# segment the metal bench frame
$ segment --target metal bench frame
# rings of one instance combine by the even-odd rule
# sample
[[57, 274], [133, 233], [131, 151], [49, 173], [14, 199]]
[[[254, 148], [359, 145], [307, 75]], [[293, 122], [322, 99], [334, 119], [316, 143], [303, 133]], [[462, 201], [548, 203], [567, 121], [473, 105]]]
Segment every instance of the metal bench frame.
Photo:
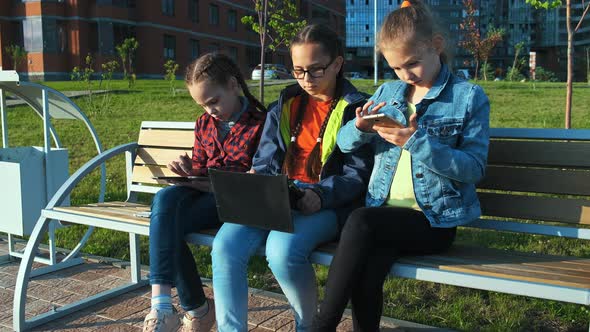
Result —
[[[137, 193], [155, 193], [161, 188], [136, 184], [132, 182], [133, 168], [138, 143], [128, 143], [111, 149], [92, 159], [70, 177], [54, 196], [44, 210], [34, 229], [26, 248], [20, 267], [15, 289], [13, 326], [16, 331], [26, 330], [137, 288], [147, 284], [147, 279], [141, 278], [139, 255], [139, 235], [149, 235], [149, 222], [143, 225], [127, 223], [111, 219], [85, 216], [77, 216], [54, 210], [81, 180], [93, 170], [115, 156], [125, 153], [128, 195], [131, 202]], [[38, 248], [41, 239], [52, 219], [57, 220], [64, 220], [78, 224], [105, 228], [129, 233], [130, 249], [131, 281], [127, 284], [98, 294], [74, 303], [57, 308], [53, 311], [25, 320], [25, 305], [28, 282], [31, 276], [33, 257]], [[491, 291], [542, 298], [586, 305], [590, 305], [590, 289], [584, 288], [567, 287], [443, 270], [431, 267], [415, 265], [402, 260], [394, 265], [391, 270], [391, 275], [420, 280]], [[590, 239], [590, 229], [541, 224], [531, 224], [507, 221], [485, 219], [474, 222], [468, 227], [585, 239]], [[495, 128], [490, 131], [493, 138], [579, 141], [590, 141], [590, 130], [532, 129], [511, 129]], [[194, 122], [143, 122], [140, 129], [193, 129]], [[310, 257], [311, 262], [328, 266], [332, 259], [332, 253], [319, 248]], [[187, 241], [199, 245], [211, 246], [215, 235], [198, 233], [187, 236]], [[259, 255], [265, 253], [259, 249]]]

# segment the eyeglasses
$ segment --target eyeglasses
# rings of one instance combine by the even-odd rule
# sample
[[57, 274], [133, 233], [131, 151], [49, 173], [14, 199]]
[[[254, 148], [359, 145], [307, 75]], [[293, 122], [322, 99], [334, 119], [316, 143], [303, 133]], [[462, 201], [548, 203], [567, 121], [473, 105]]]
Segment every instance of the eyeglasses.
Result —
[[317, 67], [306, 70], [302, 69], [292, 69], [292, 74], [295, 79], [304, 79], [306, 73], [313, 78], [320, 78], [324, 76], [325, 72], [326, 69], [334, 62], [336, 58], [334, 58], [326, 65], [322, 67]]

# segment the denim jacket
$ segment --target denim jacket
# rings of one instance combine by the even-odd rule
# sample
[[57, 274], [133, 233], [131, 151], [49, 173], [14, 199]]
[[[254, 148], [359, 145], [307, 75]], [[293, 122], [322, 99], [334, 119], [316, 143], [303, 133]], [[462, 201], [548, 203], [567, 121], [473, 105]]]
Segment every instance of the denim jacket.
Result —
[[[370, 179], [366, 201], [367, 206], [382, 206], [388, 196], [402, 148], [410, 152], [412, 160], [412, 177], [417, 203], [433, 227], [452, 227], [469, 223], [481, 215], [480, 205], [476, 194], [475, 185], [484, 175], [487, 159], [489, 140], [489, 101], [481, 87], [469, 83], [451, 74], [447, 66], [443, 64], [434, 84], [423, 99], [416, 106], [418, 129], [402, 147], [389, 143], [375, 133], [365, 133], [356, 128], [354, 119], [342, 127], [338, 135], [337, 143], [343, 152], [351, 152], [366, 144], [372, 145], [375, 151], [374, 166]], [[377, 104], [381, 102], [388, 103], [379, 111], [389, 115], [407, 125], [407, 121], [404, 115], [407, 111], [406, 95], [409, 85], [401, 81], [383, 83], [371, 98]]]
[[[368, 181], [372, 166], [372, 152], [368, 147], [359, 149], [352, 153], [343, 153], [335, 144], [332, 152], [324, 163], [321, 170], [320, 179], [318, 183], [303, 186], [313, 190], [321, 197], [322, 208], [335, 209], [342, 224], [346, 215], [352, 208], [362, 206], [362, 199], [366, 190]], [[296, 84], [286, 87], [281, 93], [278, 100], [269, 106], [269, 110], [258, 149], [253, 159], [252, 167], [257, 173], [268, 174], [280, 174], [281, 172], [287, 146], [281, 134], [280, 127], [281, 112], [285, 103], [296, 96], [305, 92]], [[355, 117], [355, 109], [363, 105], [366, 101], [366, 96], [358, 91], [350, 82], [344, 81], [342, 98], [348, 103], [344, 111], [341, 126]]]

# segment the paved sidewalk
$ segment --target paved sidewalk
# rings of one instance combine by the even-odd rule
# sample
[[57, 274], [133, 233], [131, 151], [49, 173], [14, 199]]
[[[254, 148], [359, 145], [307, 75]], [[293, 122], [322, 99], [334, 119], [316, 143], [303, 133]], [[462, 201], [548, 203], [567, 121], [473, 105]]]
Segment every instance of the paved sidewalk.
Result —
[[[29, 284], [26, 311], [27, 318], [48, 311], [53, 307], [58, 307], [123, 284], [130, 278], [129, 269], [121, 268], [110, 264], [102, 263], [100, 259], [91, 259], [84, 264], [34, 278]], [[150, 309], [150, 287], [146, 286], [139, 289], [98, 304], [69, 316], [43, 325], [33, 330], [37, 331], [141, 331], [143, 319]], [[281, 331], [294, 331], [295, 326], [293, 316], [283, 295], [252, 289], [250, 293], [248, 320], [250, 331], [260, 332]], [[15, 283], [19, 262], [13, 261], [0, 266], [0, 332], [12, 330], [12, 307]], [[382, 322], [382, 331], [441, 331], [441, 330], [408, 322], [384, 318]], [[338, 331], [352, 331], [352, 322], [348, 314], [339, 326]], [[8, 251], [7, 241], [0, 236], [0, 256], [6, 255]], [[211, 284], [206, 281], [205, 293], [212, 298]], [[175, 306], [179, 309], [177, 294], [173, 292]]]

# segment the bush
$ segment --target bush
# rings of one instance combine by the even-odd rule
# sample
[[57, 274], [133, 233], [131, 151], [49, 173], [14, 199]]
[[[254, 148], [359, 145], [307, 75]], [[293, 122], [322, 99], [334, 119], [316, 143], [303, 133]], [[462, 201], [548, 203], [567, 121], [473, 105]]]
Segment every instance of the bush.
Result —
[[551, 71], [539, 66], [540, 67], [536, 67], [535, 72], [535, 79], [538, 81], [551, 82], [555, 82], [559, 81], [555, 73]]

